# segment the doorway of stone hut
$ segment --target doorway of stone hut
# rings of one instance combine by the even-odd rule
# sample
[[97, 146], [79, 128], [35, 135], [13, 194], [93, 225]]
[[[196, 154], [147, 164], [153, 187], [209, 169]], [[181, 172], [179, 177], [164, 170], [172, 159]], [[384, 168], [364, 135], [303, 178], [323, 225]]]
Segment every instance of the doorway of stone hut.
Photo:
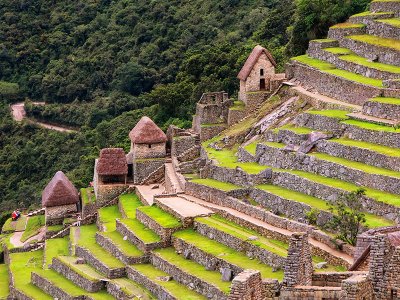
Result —
[[265, 90], [266, 88], [266, 83], [264, 78], [262, 79], [260, 79], [260, 90]]

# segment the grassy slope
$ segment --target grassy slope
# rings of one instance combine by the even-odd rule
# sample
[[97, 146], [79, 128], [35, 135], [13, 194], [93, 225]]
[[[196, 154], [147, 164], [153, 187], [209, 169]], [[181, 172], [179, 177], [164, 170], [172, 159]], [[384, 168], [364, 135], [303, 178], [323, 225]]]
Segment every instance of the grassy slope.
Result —
[[124, 194], [119, 197], [119, 203], [127, 218], [132, 218], [132, 219], [136, 218], [136, 208], [137, 208], [143, 205], [139, 198], [136, 194]]
[[98, 215], [102, 224], [105, 226], [107, 232], [115, 231], [116, 229], [116, 220], [117, 218], [121, 218], [121, 214], [117, 205], [112, 205], [114, 206], [110, 206], [102, 208], [98, 210]]
[[117, 247], [128, 256], [137, 257], [139, 257], [143, 255], [143, 251], [142, 253], [136, 246], [132, 244], [128, 241], [123, 239], [123, 236], [116, 231], [112, 231], [114, 232], [104, 232], [100, 234], [104, 236], [110, 238]]
[[24, 242], [29, 239], [29, 238], [34, 236], [39, 233], [39, 229], [44, 226], [45, 222], [45, 216], [43, 215], [40, 215], [36, 216], [30, 217], [27, 223], [26, 228], [21, 238], [21, 241]]
[[8, 266], [4, 264], [0, 264], [0, 299], [6, 299], [9, 293], [9, 283], [8, 270]]
[[345, 37], [356, 41], [358, 41], [363, 42], [372, 45], [389, 48], [398, 51], [400, 51], [400, 40], [385, 38], [369, 35], [354, 35], [353, 36], [349, 36]]
[[233, 190], [243, 188], [241, 187], [230, 183], [224, 182], [223, 182], [208, 178], [204, 178], [206, 179], [195, 179], [191, 180], [191, 182], [210, 187], [218, 189], [224, 191], [231, 191]]
[[159, 236], [153, 231], [135, 219], [124, 219], [120, 221], [122, 223], [128, 227], [131, 231], [135, 233], [136, 236], [140, 238], [143, 242], [148, 243], [155, 243], [160, 241], [161, 240]]
[[180, 221], [180, 220], [156, 206], [142, 206], [144, 207], [140, 207], [137, 209], [155, 221], [160, 225], [165, 228], [174, 228], [179, 227], [182, 225]]
[[49, 266], [48, 265], [52, 263], [53, 258], [58, 256], [67, 255], [69, 254], [69, 241], [68, 237], [63, 237], [65, 238], [59, 238], [46, 240], [45, 255], [45, 263], [47, 268]]

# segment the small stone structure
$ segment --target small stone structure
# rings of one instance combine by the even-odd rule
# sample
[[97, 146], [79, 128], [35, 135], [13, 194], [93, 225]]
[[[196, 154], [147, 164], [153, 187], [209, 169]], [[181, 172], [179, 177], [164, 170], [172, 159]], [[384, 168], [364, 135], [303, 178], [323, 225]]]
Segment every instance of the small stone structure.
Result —
[[98, 162], [96, 166], [96, 170], [98, 174], [98, 178], [101, 183], [126, 183], [127, 180], [128, 168], [126, 159], [125, 154], [122, 148], [105, 148], [100, 151], [100, 156]]
[[68, 217], [72, 214], [77, 212], [77, 205], [79, 202], [79, 195], [77, 190], [62, 171], [58, 171], [47, 185], [43, 191], [42, 196], [42, 206], [45, 207], [45, 211], [46, 225], [55, 225], [62, 224], [64, 218]]
[[[259, 104], [273, 91], [278, 87], [285, 77], [285, 74], [276, 74], [275, 71], [276, 63], [271, 53], [266, 49], [259, 45], [257, 45], [252, 51], [242, 68], [237, 77], [240, 81], [239, 100], [243, 101], [248, 106], [255, 106], [252, 102], [256, 102], [255, 105]], [[257, 98], [253, 96], [257, 94]]]
[[230, 294], [227, 300], [252, 300], [265, 299], [261, 275], [259, 271], [247, 269], [240, 273], [233, 279]]
[[128, 166], [128, 176], [132, 175], [133, 182], [136, 184], [144, 183], [150, 177], [154, 174], [155, 181], [160, 178], [164, 177], [164, 166], [166, 154], [166, 148], [167, 136], [150, 118], [145, 116], [140, 119], [140, 120], [129, 134], [131, 142], [131, 149], [127, 156]]

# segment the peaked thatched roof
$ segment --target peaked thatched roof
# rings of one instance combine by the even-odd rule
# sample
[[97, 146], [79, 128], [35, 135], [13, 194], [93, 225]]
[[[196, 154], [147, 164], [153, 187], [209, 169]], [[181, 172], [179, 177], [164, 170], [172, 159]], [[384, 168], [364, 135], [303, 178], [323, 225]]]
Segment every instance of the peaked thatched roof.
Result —
[[163, 131], [148, 117], [144, 115], [132, 130], [129, 134], [129, 136], [132, 142], [138, 144], [150, 144], [166, 142], [167, 141], [167, 137]]
[[42, 207], [64, 206], [63, 205], [75, 204], [79, 201], [79, 197], [77, 189], [74, 186], [65, 175], [62, 171], [58, 171], [44, 189], [42, 193]]
[[128, 169], [126, 157], [123, 148], [105, 148], [100, 151], [100, 156], [98, 160], [97, 167], [97, 171], [99, 175], [114, 175], [116, 176], [121, 175], [125, 175], [128, 173]]
[[276, 63], [272, 55], [268, 50], [263, 47], [259, 45], [257, 45], [252, 51], [242, 68], [237, 77], [238, 79], [242, 80], [246, 80], [254, 66], [258, 60], [262, 53], [265, 53], [270, 61], [274, 67], [276, 67]]

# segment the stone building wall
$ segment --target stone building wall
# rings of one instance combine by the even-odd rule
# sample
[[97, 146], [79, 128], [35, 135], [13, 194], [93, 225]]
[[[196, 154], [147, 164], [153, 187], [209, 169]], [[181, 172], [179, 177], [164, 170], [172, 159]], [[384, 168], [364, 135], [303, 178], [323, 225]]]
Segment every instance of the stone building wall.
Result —
[[239, 274], [233, 279], [231, 289], [228, 300], [254, 300], [265, 299], [266, 297], [260, 272], [255, 270], [245, 270]]
[[161, 170], [160, 178], [164, 177], [164, 171], [165, 171], [163, 167], [165, 163], [165, 159], [164, 158], [160, 158], [158, 159], [154, 158], [152, 159], [146, 159], [134, 160], [133, 165], [133, 173], [134, 183], [136, 184], [140, 184], [151, 174], [159, 169]]
[[[97, 208], [100, 208], [113, 199], [117, 197], [128, 188], [128, 185], [124, 184], [98, 184], [97, 188], [96, 199], [96, 204]], [[113, 205], [117, 203], [117, 201], [114, 202], [116, 203], [109, 203], [109, 205]]]
[[371, 281], [366, 274], [358, 274], [360, 275], [355, 275], [343, 281], [341, 286], [342, 290], [342, 294], [340, 299], [347, 300], [371, 300], [375, 299], [374, 296]]
[[146, 144], [131, 144], [131, 151], [133, 154], [133, 160], [142, 159], [163, 158], [166, 156], [166, 144], [167, 143], [163, 142], [162, 143]]
[[[269, 79], [270, 79], [274, 76], [275, 72], [275, 68], [270, 61], [265, 53], [262, 53], [253, 67], [245, 82], [245, 92], [259, 91], [260, 89], [260, 79], [265, 77], [266, 81], [266, 88], [269, 89], [268, 80]], [[260, 70], [263, 69], [264, 75], [260, 75]]]
[[69, 217], [73, 214], [77, 212], [77, 205], [75, 204], [72, 204], [68, 205], [59, 206], [51, 207], [46, 207], [45, 212], [45, 219], [46, 225], [50, 226], [55, 225], [59, 225], [63, 223], [64, 218], [68, 218]]

